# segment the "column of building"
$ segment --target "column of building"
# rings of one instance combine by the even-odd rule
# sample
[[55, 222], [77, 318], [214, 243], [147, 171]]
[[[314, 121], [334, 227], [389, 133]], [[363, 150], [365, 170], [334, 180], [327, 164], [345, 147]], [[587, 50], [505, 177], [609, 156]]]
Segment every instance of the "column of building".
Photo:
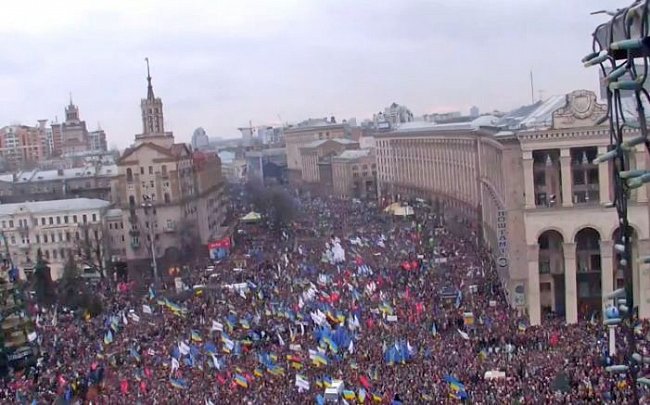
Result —
[[564, 253], [565, 289], [565, 304], [566, 322], [570, 324], [573, 323], [577, 323], [578, 319], [577, 302], [577, 276], [576, 271], [577, 267], [576, 262], [576, 243], [569, 243], [565, 242], [563, 246]]
[[[613, 291], [614, 283], [614, 275], [613, 271], [614, 267], [614, 262], [613, 241], [609, 240], [602, 240], [600, 243], [601, 267], [601, 296], [604, 297]], [[609, 303], [607, 300], [603, 300], [603, 311]]]
[[636, 285], [635, 291], [638, 291], [637, 297], [635, 297], [635, 305], [638, 305], [639, 311], [639, 317], [643, 319], [650, 319], [650, 265], [639, 263], [637, 258], [648, 256], [650, 255], [650, 240], [645, 239], [637, 241], [637, 248], [638, 252], [634, 252], [636, 256], [632, 259], [633, 267], [633, 272], [637, 274], [638, 283]]
[[564, 148], [560, 150], [561, 175], [562, 191], [562, 207], [573, 207], [572, 182], [571, 161], [570, 148]]
[[535, 207], [534, 179], [533, 168], [533, 160], [532, 151], [523, 151], [523, 161], [525, 194], [525, 208], [530, 209]]
[[528, 246], [528, 287], [527, 300], [529, 319], [530, 325], [539, 325], [541, 321], [540, 283], [539, 272], [539, 245], [536, 243]]
[[[610, 192], [610, 169], [609, 162], [605, 162], [598, 165], [599, 174], [599, 189], [600, 205], [606, 205], [611, 203]], [[598, 155], [604, 155], [607, 151], [607, 146], [598, 146]]]

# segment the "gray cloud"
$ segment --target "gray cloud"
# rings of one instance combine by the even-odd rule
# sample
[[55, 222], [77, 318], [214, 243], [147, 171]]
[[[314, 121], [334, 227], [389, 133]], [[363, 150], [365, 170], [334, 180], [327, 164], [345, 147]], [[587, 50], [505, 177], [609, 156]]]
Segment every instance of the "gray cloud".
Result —
[[139, 100], [146, 92], [144, 56], [151, 57], [155, 92], [164, 99], [167, 124], [180, 140], [188, 140], [194, 127], [203, 126], [211, 136], [237, 136], [236, 128], [250, 121], [260, 124], [282, 120], [297, 120], [312, 116], [364, 117], [394, 101], [408, 105], [417, 114], [478, 106], [483, 110], [512, 108], [530, 101], [528, 71], [534, 68], [536, 85], [546, 96], [581, 88], [597, 88], [596, 72], [583, 69], [578, 60], [589, 50], [591, 30], [604, 18], [590, 16], [589, 11], [612, 6], [608, 0], [549, 0], [439, 1], [407, 0], [399, 2], [342, 1], [302, 2], [187, 2], [182, 8], [164, 1], [144, 3], [140, 10], [131, 8], [125, 3], [79, 11], [68, 22], [32, 30], [26, 27], [0, 28], [9, 40], [0, 42], [0, 122], [34, 122], [40, 118], [61, 117], [70, 90], [89, 124], [101, 122], [111, 141], [125, 147], [140, 130]]

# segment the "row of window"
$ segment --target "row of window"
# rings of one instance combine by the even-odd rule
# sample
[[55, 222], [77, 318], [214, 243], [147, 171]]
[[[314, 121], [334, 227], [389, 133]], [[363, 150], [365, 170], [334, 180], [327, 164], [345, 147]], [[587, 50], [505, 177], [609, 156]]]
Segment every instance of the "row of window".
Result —
[[[88, 223], [88, 216], [82, 213], [81, 218], [76, 215], [69, 216], [43, 217], [40, 218], [40, 226], [53, 225], [57, 225], [73, 223], [74, 224], [81, 223], [85, 224]], [[2, 229], [13, 229], [15, 224], [21, 228], [27, 228], [29, 224], [27, 219], [19, 219], [16, 223], [11, 219], [9, 220], [2, 220], [1, 225]], [[94, 212], [91, 216], [91, 222], [98, 222], [98, 216]], [[32, 218], [32, 226], [39, 226], [39, 218]], [[78, 220], [81, 219], [81, 222]]]
[[[126, 173], [127, 181], [133, 181], [133, 171], [131, 168], [127, 168]], [[167, 173], [167, 169], [166, 165], [161, 165], [161, 175], [166, 177]], [[154, 167], [152, 166], [148, 166], [148, 174], [153, 176], [154, 172]], [[145, 168], [144, 166], [140, 166], [140, 174], [143, 175], [145, 174]]]

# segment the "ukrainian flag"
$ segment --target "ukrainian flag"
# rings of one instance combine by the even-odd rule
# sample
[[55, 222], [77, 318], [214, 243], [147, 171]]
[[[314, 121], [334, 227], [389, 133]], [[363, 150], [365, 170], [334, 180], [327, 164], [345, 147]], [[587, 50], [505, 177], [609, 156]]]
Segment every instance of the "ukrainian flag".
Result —
[[343, 390], [342, 396], [343, 394], [344, 399], [349, 400], [355, 400], [356, 398], [356, 394], [353, 392], [355, 391], [347, 390]]
[[328, 360], [327, 359], [324, 355], [320, 353], [316, 353], [313, 357], [312, 360], [315, 366], [327, 365], [328, 364]]
[[271, 374], [275, 376], [282, 376], [286, 373], [285, 372], [284, 368], [278, 366], [274, 366], [270, 368], [269, 367], [268, 372]]
[[171, 380], [170, 378], [170, 383], [174, 388], [181, 389], [188, 389], [187, 384], [184, 380], [180, 379], [176, 379], [172, 378]]
[[248, 388], [248, 382], [245, 377], [239, 374], [237, 374], [236, 376], [235, 374], [234, 380], [237, 385], [244, 388]]
[[324, 337], [323, 336], [322, 342], [324, 342], [329, 348], [332, 352], [337, 353], [338, 351], [338, 347], [336, 343], [328, 336]]
[[253, 372], [253, 373], [257, 378], [258, 376], [258, 378], [263, 376], [263, 372], [262, 369], [258, 368], [256, 368]]
[[113, 336], [111, 331], [108, 331], [104, 337], [104, 344], [108, 345], [109, 344], [113, 342]]
[[371, 396], [372, 396], [372, 400], [377, 403], [381, 403], [383, 401], [382, 397], [376, 394], [372, 393]]
[[193, 330], [192, 329], [191, 336], [191, 340], [195, 342], [202, 342], [203, 340], [201, 336], [197, 331]]

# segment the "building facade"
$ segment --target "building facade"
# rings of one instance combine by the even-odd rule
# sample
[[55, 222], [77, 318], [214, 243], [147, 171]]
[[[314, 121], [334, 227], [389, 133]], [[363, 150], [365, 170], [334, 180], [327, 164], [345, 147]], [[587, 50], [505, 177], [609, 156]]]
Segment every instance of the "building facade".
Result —
[[333, 138], [313, 141], [304, 145], [300, 148], [301, 172], [301, 178], [304, 183], [316, 183], [320, 181], [320, 173], [319, 164], [325, 159], [329, 160], [332, 156], [335, 156], [346, 150], [359, 149], [359, 143], [345, 138]]
[[[496, 266], [512, 306], [528, 314], [531, 324], [540, 324], [544, 312], [550, 311], [564, 315], [567, 322], [573, 323], [599, 312], [604, 304], [601, 297], [622, 284], [622, 275], [617, 267], [617, 253], [612, 248], [619, 234], [617, 214], [610, 206], [613, 195], [612, 168], [606, 164], [594, 165], [593, 158], [606, 151], [609, 144], [608, 126], [596, 125], [606, 112], [606, 107], [597, 103], [595, 93], [580, 90], [561, 97], [554, 98], [531, 109], [519, 122], [527, 124], [509, 128], [485, 128], [468, 123], [464, 126], [435, 125], [428, 129], [397, 131], [377, 136], [377, 158], [380, 195], [385, 199], [418, 197], [437, 201], [446, 217], [462, 218], [473, 226], [481, 240], [492, 250]], [[650, 254], [647, 187], [633, 192], [629, 207], [630, 224], [633, 228], [634, 297], [642, 318], [650, 317], [650, 281], [647, 269], [639, 269], [636, 257]], [[646, 168], [646, 153], [639, 148], [630, 158], [632, 168]]]
[[177, 265], [190, 259], [212, 240], [219, 239], [225, 231], [223, 224], [225, 217], [224, 191], [225, 183], [221, 174], [221, 163], [218, 157], [202, 153], [194, 154], [187, 145], [174, 142], [173, 134], [164, 130], [162, 100], [154, 95], [150, 76], [147, 76], [148, 84], [147, 97], [141, 101], [143, 132], [135, 136], [135, 143], [122, 154], [117, 163], [118, 173], [112, 184], [113, 203], [123, 211], [123, 221], [128, 230], [126, 259], [131, 269], [142, 274], [150, 271], [155, 256], [159, 274], [163, 275], [168, 267]]
[[100, 161], [85, 165], [81, 167], [51, 170], [41, 170], [19, 171], [15, 173], [6, 175], [0, 175], [0, 202], [4, 204], [32, 201], [54, 200], [72, 198], [93, 198], [107, 200], [111, 200], [111, 182], [118, 173], [117, 164], [104, 164]]
[[306, 123], [284, 129], [284, 137], [287, 161], [287, 166], [289, 173], [290, 180], [298, 180], [301, 178], [302, 164], [300, 150], [301, 147], [311, 142], [321, 140], [343, 138], [349, 138], [349, 128], [347, 124], [339, 124], [324, 120], [314, 122], [310, 121]]
[[23, 125], [12, 125], [0, 128], [0, 157], [2, 158], [5, 170], [22, 170], [36, 167], [41, 160], [46, 156], [46, 134], [43, 127], [39, 126], [34, 127]]
[[347, 150], [338, 155], [331, 158], [331, 173], [333, 190], [333, 194], [345, 198], [356, 198], [360, 199], [373, 198], [377, 198], [377, 167], [373, 150], [367, 149], [360, 149], [358, 150]]
[[[4, 252], [8, 251], [14, 264], [20, 271], [23, 279], [30, 274], [36, 262], [39, 249], [43, 258], [50, 263], [52, 280], [62, 277], [64, 266], [70, 255], [74, 256], [78, 263], [84, 261], [84, 250], [89, 245], [93, 246], [101, 240], [104, 227], [104, 215], [110, 206], [110, 202], [96, 199], [80, 198], [76, 199], [6, 204], [0, 204], [0, 234], [3, 238]], [[103, 243], [100, 247], [103, 251]]]

